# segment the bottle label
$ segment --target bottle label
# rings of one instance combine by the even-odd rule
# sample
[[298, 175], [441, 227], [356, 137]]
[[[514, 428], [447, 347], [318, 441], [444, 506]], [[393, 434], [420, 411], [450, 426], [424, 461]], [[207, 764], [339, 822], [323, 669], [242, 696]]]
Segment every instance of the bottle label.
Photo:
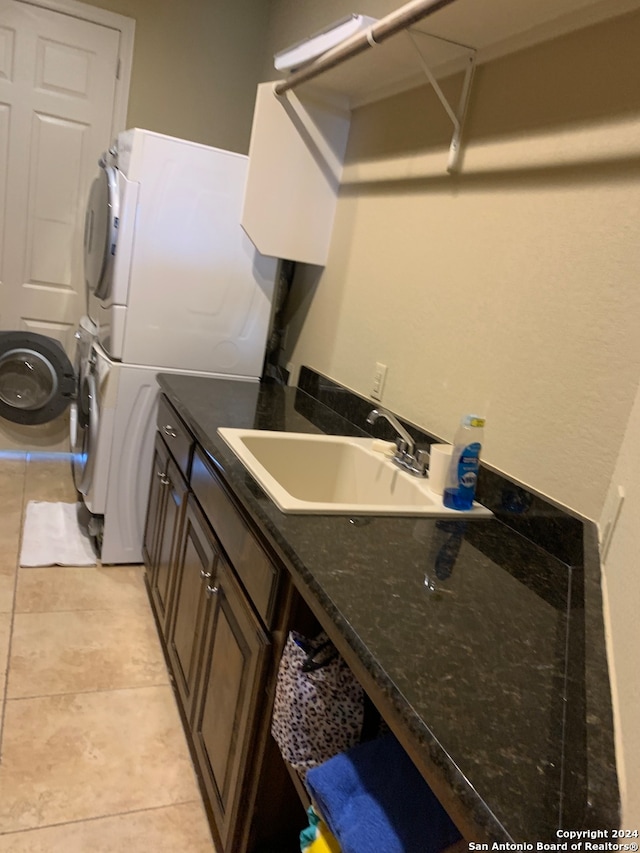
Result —
[[468, 427], [479, 428], [483, 428], [485, 425], [485, 418], [475, 415], [467, 415], [463, 420], [464, 426]]
[[460, 495], [465, 502], [472, 502], [474, 497], [479, 467], [479, 458], [481, 447], [480, 442], [473, 442], [462, 450], [459, 457], [458, 464], [457, 478]]

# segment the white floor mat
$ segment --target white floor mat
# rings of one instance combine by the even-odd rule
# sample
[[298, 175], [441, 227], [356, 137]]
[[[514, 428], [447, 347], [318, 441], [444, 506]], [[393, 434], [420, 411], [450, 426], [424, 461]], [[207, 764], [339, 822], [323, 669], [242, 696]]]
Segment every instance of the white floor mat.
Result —
[[24, 525], [20, 559], [20, 567], [33, 567], [57, 565], [72, 566], [87, 566], [96, 565], [96, 558], [88, 536], [80, 529], [77, 519], [77, 503], [30, 501], [27, 506]]

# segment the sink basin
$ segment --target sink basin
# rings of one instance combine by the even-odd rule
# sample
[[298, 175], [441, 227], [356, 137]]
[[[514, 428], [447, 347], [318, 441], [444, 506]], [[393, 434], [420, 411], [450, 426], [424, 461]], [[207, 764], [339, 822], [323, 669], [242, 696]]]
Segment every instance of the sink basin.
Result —
[[245, 429], [219, 428], [218, 432], [279, 508], [286, 513], [408, 515], [457, 516], [492, 516], [491, 511], [476, 503], [468, 513], [444, 508], [440, 496], [430, 491], [427, 478], [416, 477], [398, 468], [391, 460], [394, 445], [373, 439]]

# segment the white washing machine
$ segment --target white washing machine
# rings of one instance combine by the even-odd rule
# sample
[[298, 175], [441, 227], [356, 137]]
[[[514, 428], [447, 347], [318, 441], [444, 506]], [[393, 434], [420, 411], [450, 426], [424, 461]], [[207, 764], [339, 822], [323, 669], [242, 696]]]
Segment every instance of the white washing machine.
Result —
[[258, 378], [262, 371], [278, 262], [259, 254], [239, 224], [249, 159], [245, 156], [136, 128], [120, 133], [111, 151], [102, 157], [100, 171], [92, 186], [85, 221], [85, 274], [90, 318], [98, 325], [98, 339], [110, 358], [130, 364], [210, 372], [221, 376]]
[[88, 316], [83, 316], [80, 321], [79, 326], [75, 334], [76, 344], [74, 367], [76, 382], [76, 389], [70, 409], [70, 442], [72, 474], [76, 488], [83, 497], [84, 501], [93, 507], [92, 512], [103, 513], [106, 493], [106, 481], [94, 478], [95, 468], [96, 449], [100, 436], [99, 410], [95, 402], [97, 398], [97, 378], [94, 368], [93, 346], [97, 329]]
[[148, 366], [130, 365], [110, 359], [98, 341], [93, 343], [88, 369], [94, 378], [95, 395], [89, 401], [89, 409], [95, 411], [98, 424], [97, 437], [89, 446], [87, 466], [92, 473], [83, 499], [93, 517], [88, 528], [96, 539], [101, 561], [106, 564], [139, 563], [143, 560], [142, 547], [152, 465], [159, 392], [156, 377], [158, 372], [194, 374], [194, 371], [166, 370]]

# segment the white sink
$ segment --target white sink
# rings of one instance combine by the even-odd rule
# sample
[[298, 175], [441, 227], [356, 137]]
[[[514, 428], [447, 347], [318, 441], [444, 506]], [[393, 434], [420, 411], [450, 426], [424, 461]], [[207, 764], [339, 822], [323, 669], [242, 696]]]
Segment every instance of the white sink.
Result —
[[429, 489], [428, 479], [416, 477], [398, 468], [390, 459], [394, 445], [374, 439], [245, 429], [219, 428], [218, 432], [245, 466], [284, 513], [351, 514], [389, 514], [447, 516], [492, 516], [491, 511], [477, 504], [467, 513], [445, 508], [440, 497]]

